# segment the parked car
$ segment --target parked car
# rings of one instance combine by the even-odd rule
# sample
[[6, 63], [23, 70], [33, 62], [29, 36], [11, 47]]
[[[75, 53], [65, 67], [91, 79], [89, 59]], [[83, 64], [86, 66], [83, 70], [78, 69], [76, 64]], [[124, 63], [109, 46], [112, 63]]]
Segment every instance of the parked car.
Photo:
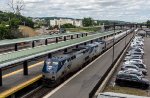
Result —
[[149, 88], [150, 83], [149, 82], [147, 79], [137, 76], [139, 75], [134, 74], [122, 73], [118, 73], [116, 78], [115, 83], [118, 85], [124, 85], [135, 86], [140, 88], [145, 89]]
[[141, 59], [131, 59], [127, 61], [135, 61], [139, 63], [143, 63], [143, 60]]
[[138, 66], [140, 68], [148, 69], [147, 68], [147, 66], [145, 64], [134, 61], [127, 61], [123, 63], [126, 64], [132, 64]]
[[141, 71], [129, 69], [129, 70], [120, 71], [117, 73], [124, 73], [131, 74], [135, 74], [140, 77], [143, 78], [141, 77], [145, 77]]
[[127, 53], [132, 54], [144, 55], [144, 52], [142, 51], [138, 51], [133, 49], [131, 50]]
[[131, 50], [130, 51], [134, 52], [138, 52], [144, 54], [144, 50], [139, 48], [134, 48]]
[[128, 68], [135, 69], [141, 71], [142, 71], [142, 72], [145, 76], [147, 74], [147, 70], [143, 68], [139, 68], [138, 66], [131, 64], [124, 64], [121, 68], [121, 70], [127, 70]]
[[142, 60], [142, 56], [138, 55], [133, 55], [129, 56], [126, 56], [124, 59], [124, 61], [126, 61], [134, 59], [138, 59]]

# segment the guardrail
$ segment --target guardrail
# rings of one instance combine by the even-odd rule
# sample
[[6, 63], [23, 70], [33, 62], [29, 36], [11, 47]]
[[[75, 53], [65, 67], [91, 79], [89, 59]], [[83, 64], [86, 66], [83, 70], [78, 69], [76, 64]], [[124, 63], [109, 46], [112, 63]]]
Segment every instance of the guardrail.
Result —
[[107, 37], [112, 36], [112, 35], [121, 33], [121, 31], [117, 31], [116, 33], [111, 33], [109, 32], [101, 34], [96, 34], [80, 38], [79, 37], [77, 41], [76, 39], [69, 41], [71, 40], [55, 44], [52, 44], [45, 46], [37, 48], [29, 49], [19, 52], [21, 51], [17, 51], [9, 54], [1, 55], [0, 56], [1, 60], [0, 58], [0, 86], [2, 86], [2, 68], [6, 67], [12, 64], [17, 64], [15, 63], [23, 62], [23, 73], [24, 75], [28, 75], [28, 60], [30, 60], [36, 57], [42, 56], [43, 55], [47, 55], [48, 53], [48, 57], [51, 57], [51, 53], [59, 50], [67, 49], [67, 48], [81, 44], [82, 44], [98, 39], [106, 38]]
[[[89, 98], [93, 98], [96, 92], [100, 86], [104, 81], [105, 79], [108, 75], [111, 70], [114, 66], [117, 61], [126, 48], [130, 43], [133, 37], [134, 37], [134, 33], [133, 36], [130, 40], [126, 45], [124, 48], [114, 61], [104, 74], [95, 86], [89, 94]], [[127, 35], [126, 34], [126, 36], [127, 36]]]

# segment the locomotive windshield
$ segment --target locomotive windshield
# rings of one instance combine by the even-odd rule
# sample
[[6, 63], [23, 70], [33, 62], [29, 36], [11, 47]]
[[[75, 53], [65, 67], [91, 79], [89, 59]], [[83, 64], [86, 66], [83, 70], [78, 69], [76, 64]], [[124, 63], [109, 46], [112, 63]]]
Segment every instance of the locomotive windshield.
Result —
[[54, 62], [56, 61], [52, 62], [52, 65], [58, 65], [60, 63], [58, 62]]

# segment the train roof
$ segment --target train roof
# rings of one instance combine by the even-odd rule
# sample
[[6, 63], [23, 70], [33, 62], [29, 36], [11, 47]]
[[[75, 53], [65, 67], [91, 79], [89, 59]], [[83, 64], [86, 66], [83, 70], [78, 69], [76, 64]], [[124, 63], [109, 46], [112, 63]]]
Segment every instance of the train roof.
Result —
[[67, 55], [68, 53], [68, 55], [71, 54], [75, 53], [82, 50], [87, 49], [86, 47], [79, 47], [75, 49], [72, 49], [71, 51], [63, 53]]
[[55, 56], [51, 58], [52, 60], [61, 61], [68, 59], [70, 56], [68, 55], [58, 55], [60, 56]]
[[98, 45], [99, 44], [93, 43], [92, 44], [88, 44], [87, 47], [94, 47]]

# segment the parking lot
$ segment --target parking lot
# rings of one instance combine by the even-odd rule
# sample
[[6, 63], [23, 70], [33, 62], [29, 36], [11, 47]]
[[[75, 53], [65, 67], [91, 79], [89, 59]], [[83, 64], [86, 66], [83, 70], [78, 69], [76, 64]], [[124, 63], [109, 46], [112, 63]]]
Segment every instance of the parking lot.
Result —
[[[106, 87], [104, 91], [105, 92], [111, 92], [122, 93], [135, 95], [144, 96], [149, 96], [150, 98], [150, 88], [146, 89], [137, 88], [133, 87], [124, 86], [120, 86], [115, 83], [117, 73], [121, 70], [121, 66], [123, 65], [124, 58], [123, 58], [118, 68], [112, 76], [112, 77]], [[147, 67], [147, 75], [144, 77], [150, 81], [150, 38], [144, 38], [144, 53], [143, 62]]]

